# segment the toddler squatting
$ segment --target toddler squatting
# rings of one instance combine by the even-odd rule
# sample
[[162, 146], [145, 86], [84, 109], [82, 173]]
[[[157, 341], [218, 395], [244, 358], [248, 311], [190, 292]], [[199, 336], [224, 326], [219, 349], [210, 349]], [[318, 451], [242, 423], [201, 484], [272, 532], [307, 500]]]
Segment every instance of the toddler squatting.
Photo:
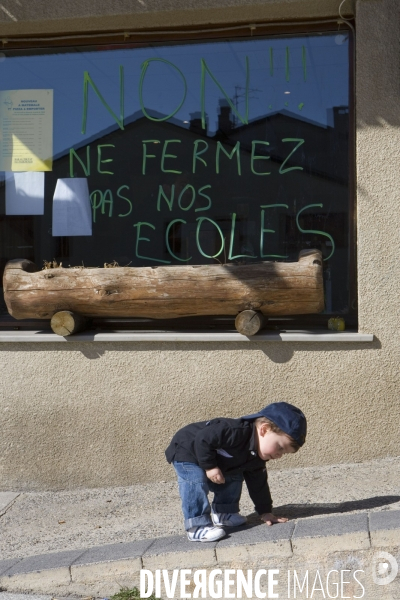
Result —
[[[213, 542], [225, 536], [225, 527], [236, 527], [245, 524], [247, 518], [239, 514], [239, 504], [243, 480], [245, 481], [256, 511], [267, 525], [287, 521], [287, 519], [278, 517], [272, 513], [272, 501], [267, 479], [266, 461], [281, 458], [284, 454], [296, 452], [305, 442], [307, 427], [306, 418], [300, 409], [285, 402], [277, 402], [267, 406], [257, 413], [239, 418], [219, 418], [190, 424], [177, 431], [166, 451], [167, 461], [173, 465], [177, 474], [185, 526], [189, 541], [206, 542]], [[211, 507], [208, 500], [208, 491], [213, 492], [214, 497]]]

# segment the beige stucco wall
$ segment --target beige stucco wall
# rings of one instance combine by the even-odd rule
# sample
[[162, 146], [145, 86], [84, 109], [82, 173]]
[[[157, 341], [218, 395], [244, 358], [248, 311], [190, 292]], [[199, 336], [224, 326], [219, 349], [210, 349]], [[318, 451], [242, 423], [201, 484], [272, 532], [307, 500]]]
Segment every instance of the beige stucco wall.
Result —
[[[400, 123], [400, 86], [398, 44], [400, 26], [397, 0], [359, 0], [356, 6], [357, 42], [356, 100], [357, 134], [358, 269], [360, 331], [375, 334], [376, 342], [366, 344], [332, 343], [136, 343], [0, 344], [1, 400], [0, 489], [49, 489], [127, 484], [173, 478], [172, 469], [164, 462], [163, 451], [175, 430], [189, 421], [221, 415], [241, 416], [273, 400], [286, 400], [302, 407], [309, 419], [309, 441], [297, 455], [283, 458], [278, 467], [286, 467], [356, 461], [400, 454], [399, 345], [400, 291], [398, 260], [399, 253]], [[166, 15], [165, 7], [183, 20], [202, 15], [203, 23], [232, 20], [235, 13], [279, 17], [333, 15], [339, 3], [327, 0], [266, 2], [225, 1], [226, 12], [212, 7], [223, 2], [196, 1], [197, 10], [181, 9], [180, 2], [162, 2], [163, 12], [143, 10], [137, 4], [149, 7], [154, 3], [114, 2], [117, 20], [133, 4], [139, 10], [126, 20], [152, 16], [153, 27]], [[88, 10], [108, 3], [49, 2], [13, 3], [3, 2], [3, 6], [21, 7], [26, 23], [4, 21], [4, 29], [20, 26], [25, 31], [51, 31], [51, 18], [58, 28], [68, 6], [75, 17], [64, 27], [71, 31], [71, 22], [89, 28]], [[50, 20], [43, 22], [31, 6], [38, 6]]]

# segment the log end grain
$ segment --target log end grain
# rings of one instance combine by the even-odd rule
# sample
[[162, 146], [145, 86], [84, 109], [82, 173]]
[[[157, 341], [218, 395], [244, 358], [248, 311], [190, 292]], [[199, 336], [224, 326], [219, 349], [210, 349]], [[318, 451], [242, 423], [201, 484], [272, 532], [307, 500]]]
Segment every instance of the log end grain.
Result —
[[322, 266], [322, 254], [320, 250], [314, 249], [305, 249], [300, 251], [298, 259], [302, 264], [306, 264], [317, 265]]
[[51, 328], [56, 335], [65, 336], [69, 336], [84, 330], [88, 327], [89, 323], [88, 319], [78, 314], [74, 313], [70, 311], [60, 311], [55, 313], [51, 319]]
[[235, 326], [238, 332], [243, 335], [250, 336], [254, 335], [260, 331], [266, 324], [268, 320], [261, 312], [252, 310], [244, 310], [238, 314], [235, 320]]

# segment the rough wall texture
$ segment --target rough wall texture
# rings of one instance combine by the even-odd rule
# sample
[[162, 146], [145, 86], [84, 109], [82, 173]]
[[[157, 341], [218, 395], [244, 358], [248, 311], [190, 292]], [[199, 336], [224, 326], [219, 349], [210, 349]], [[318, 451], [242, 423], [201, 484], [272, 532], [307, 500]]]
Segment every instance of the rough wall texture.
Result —
[[[174, 431], [190, 420], [199, 420], [222, 414], [236, 416], [248, 413], [273, 400], [286, 400], [300, 406], [309, 418], [310, 432], [307, 444], [297, 455], [281, 459], [278, 467], [357, 461], [400, 454], [399, 423], [399, 369], [400, 347], [398, 335], [400, 285], [397, 264], [399, 253], [399, 229], [398, 190], [400, 186], [400, 86], [398, 50], [399, 24], [397, 0], [360, 0], [357, 5], [357, 69], [356, 74], [358, 245], [358, 271], [360, 331], [376, 334], [376, 341], [371, 344], [308, 344], [304, 343], [206, 344], [161, 343], [113, 344], [69, 343], [61, 348], [59, 344], [2, 344], [0, 348], [1, 393], [0, 489], [49, 489], [126, 484], [172, 478], [172, 470], [164, 461], [163, 451]], [[287, 8], [302, 5], [333, 6], [328, 2], [293, 2], [280, 2], [282, 16], [287, 16]], [[252, 10], [262, 12], [269, 3], [253, 4]], [[119, 2], [114, 5], [126, 11], [127, 3]], [[210, 7], [208, 21], [214, 20], [215, 12]], [[51, 4], [37, 2], [43, 9]], [[239, 6], [239, 0], [228, 4]]]

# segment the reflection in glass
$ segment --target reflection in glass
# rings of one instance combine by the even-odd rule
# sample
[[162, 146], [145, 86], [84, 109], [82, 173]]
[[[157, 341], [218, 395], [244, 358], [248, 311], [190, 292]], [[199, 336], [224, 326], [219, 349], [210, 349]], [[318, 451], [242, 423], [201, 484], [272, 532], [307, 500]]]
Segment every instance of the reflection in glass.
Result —
[[[320, 248], [324, 257], [326, 312], [345, 313], [349, 310], [349, 52], [347, 36], [338, 33], [213, 41], [209, 42], [74, 48], [8, 52], [0, 67], [0, 90], [47, 89], [54, 92], [53, 170], [45, 173], [44, 216], [9, 216], [5, 214], [4, 179], [0, 181], [0, 251], [1, 269], [11, 258], [27, 257], [40, 266], [45, 259], [72, 265], [100, 266], [115, 260], [121, 265], [206, 264], [268, 260], [295, 261], [301, 248]], [[87, 178], [93, 220], [91, 236], [54, 236], [52, 229], [53, 198], [58, 179]]]

